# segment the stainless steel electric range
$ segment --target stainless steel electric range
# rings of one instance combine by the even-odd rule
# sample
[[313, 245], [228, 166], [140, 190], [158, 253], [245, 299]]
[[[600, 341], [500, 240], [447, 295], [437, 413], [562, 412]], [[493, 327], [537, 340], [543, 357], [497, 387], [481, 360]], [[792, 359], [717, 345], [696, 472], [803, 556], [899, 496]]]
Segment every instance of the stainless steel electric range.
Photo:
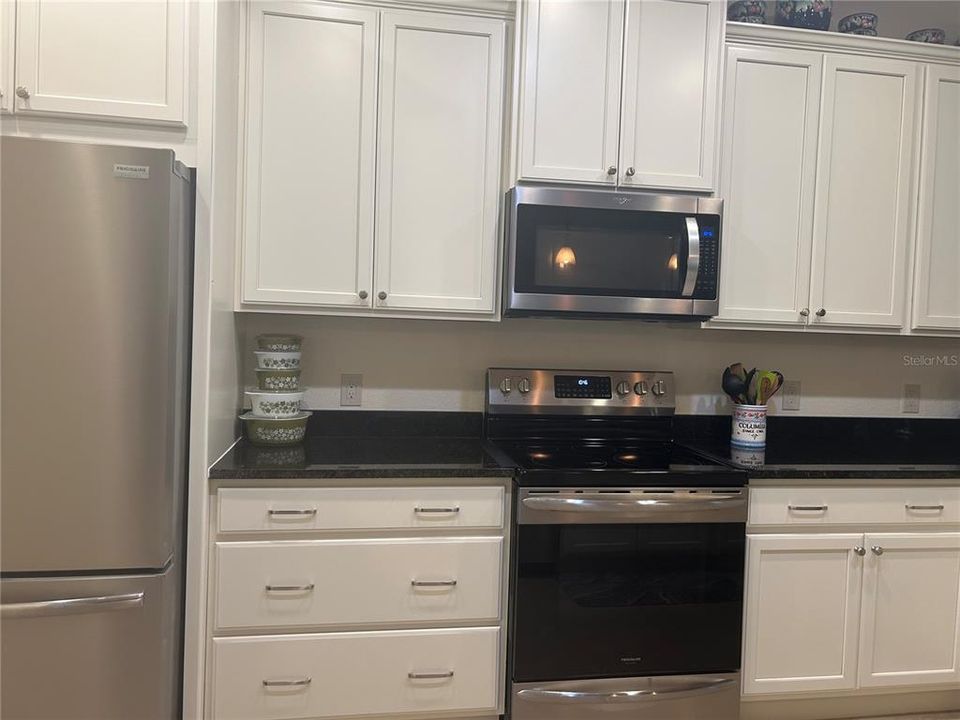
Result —
[[487, 373], [485, 435], [491, 454], [518, 467], [511, 566], [509, 716], [514, 720], [615, 720], [733, 720], [739, 716], [739, 681], [746, 510], [745, 474], [680, 447], [671, 437], [675, 398], [673, 375], [667, 372], [495, 369]]

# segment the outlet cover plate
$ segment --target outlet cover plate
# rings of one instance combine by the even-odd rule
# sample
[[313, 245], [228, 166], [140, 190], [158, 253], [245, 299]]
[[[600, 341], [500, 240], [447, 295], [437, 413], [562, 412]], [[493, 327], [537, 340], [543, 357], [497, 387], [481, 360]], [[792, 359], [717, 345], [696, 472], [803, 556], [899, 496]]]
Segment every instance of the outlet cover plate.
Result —
[[920, 413], [921, 388], [920, 384], [914, 384], [908, 383], [903, 386], [902, 409], [902, 413]]
[[340, 399], [340, 406], [361, 406], [362, 402], [362, 390], [363, 378], [362, 374], [341, 374]]
[[785, 380], [781, 392], [781, 409], [787, 411], [800, 411], [801, 383], [799, 380]]

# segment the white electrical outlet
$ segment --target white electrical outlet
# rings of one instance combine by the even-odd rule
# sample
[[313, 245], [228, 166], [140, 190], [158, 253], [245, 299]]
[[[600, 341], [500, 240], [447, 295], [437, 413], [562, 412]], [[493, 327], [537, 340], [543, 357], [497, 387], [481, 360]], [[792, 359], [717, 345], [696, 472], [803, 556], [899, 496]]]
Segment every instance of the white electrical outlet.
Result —
[[921, 388], [920, 384], [908, 384], [903, 385], [902, 410], [903, 413], [920, 413]]
[[799, 380], [784, 380], [781, 393], [781, 406], [782, 410], [798, 411], [800, 409], [801, 383]]
[[362, 388], [363, 378], [362, 374], [341, 374], [340, 402], [340, 406], [361, 406], [362, 402]]

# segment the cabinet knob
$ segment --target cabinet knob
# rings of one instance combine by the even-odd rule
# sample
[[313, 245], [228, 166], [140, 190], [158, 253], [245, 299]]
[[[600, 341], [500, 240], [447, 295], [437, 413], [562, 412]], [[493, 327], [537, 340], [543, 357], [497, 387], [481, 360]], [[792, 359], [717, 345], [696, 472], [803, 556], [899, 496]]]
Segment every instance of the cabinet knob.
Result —
[[609, 166], [607, 170], [607, 174], [612, 176], [617, 174], [617, 167], [615, 166]]
[[866, 551], [864, 547], [862, 546], [857, 546], [853, 548], [853, 549], [856, 555], [860, 556], [864, 556]]
[[29, 99], [30, 94], [26, 87], [22, 86], [18, 86], [15, 91], [17, 96], [22, 99]]
[[625, 173], [627, 177], [631, 177], [635, 175], [635, 168], [633, 167], [628, 167]]
[[827, 311], [823, 308], [821, 308], [816, 312], [816, 316], [821, 318], [825, 316]]
[[810, 313], [809, 308], [803, 308], [799, 313], [801, 317], [808, 317]]
[[884, 550], [881, 546], [879, 546], [875, 545], [871, 547], [871, 551], [876, 555], [879, 556], [883, 554]]
[[378, 294], [378, 299], [382, 301], [387, 299], [387, 292], [383, 291], [379, 291]]
[[358, 294], [359, 298], [363, 300], [367, 299], [369, 293], [365, 290], [361, 290]]

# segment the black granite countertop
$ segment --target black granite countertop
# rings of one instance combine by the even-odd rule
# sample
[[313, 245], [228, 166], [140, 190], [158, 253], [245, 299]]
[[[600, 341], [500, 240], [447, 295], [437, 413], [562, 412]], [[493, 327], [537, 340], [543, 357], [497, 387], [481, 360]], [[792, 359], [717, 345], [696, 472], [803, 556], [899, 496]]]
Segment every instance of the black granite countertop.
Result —
[[[500, 464], [488, 454], [481, 439], [482, 415], [478, 413], [342, 411], [316, 411], [310, 419], [305, 443], [286, 447], [255, 446], [243, 439], [210, 469], [210, 479], [223, 480], [355, 478], [430, 478], [511, 477], [515, 468]], [[722, 463], [747, 470], [751, 480], [955, 480], [960, 484], [960, 419], [768, 417], [767, 447], [762, 451], [739, 450], [730, 446], [730, 418], [726, 416], [678, 416], [673, 420], [677, 442]]]
[[762, 451], [733, 448], [729, 442], [729, 417], [712, 419], [687, 421], [683, 444], [709, 457], [748, 471], [751, 480], [783, 479], [812, 480], [843, 479], [914, 479], [918, 480], [955, 479], [960, 483], [960, 420], [942, 419], [768, 417], [767, 446]]
[[413, 413], [339, 412], [317, 412], [311, 417], [306, 440], [301, 444], [290, 446], [257, 446], [243, 439], [210, 469], [210, 478], [214, 480], [348, 478], [512, 477], [513, 467], [502, 467], [486, 452], [480, 439], [480, 414], [466, 413]]

